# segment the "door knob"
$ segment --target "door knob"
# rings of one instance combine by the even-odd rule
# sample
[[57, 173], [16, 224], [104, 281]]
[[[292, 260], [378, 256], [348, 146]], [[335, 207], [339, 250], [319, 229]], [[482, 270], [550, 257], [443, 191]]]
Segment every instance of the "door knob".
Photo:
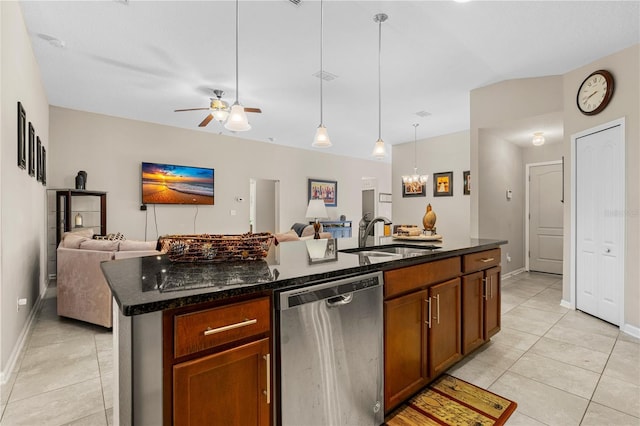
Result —
[[610, 247], [609, 249], [608, 247], [605, 251], [606, 253], [610, 253], [611, 251]]

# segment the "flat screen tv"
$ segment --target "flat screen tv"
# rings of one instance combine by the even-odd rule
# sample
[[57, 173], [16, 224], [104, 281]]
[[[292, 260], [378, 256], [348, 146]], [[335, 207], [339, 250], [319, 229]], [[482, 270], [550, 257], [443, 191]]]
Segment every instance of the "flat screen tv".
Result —
[[143, 162], [141, 167], [142, 193], [142, 204], [177, 204], [214, 205], [214, 169], [186, 166], [152, 163]]

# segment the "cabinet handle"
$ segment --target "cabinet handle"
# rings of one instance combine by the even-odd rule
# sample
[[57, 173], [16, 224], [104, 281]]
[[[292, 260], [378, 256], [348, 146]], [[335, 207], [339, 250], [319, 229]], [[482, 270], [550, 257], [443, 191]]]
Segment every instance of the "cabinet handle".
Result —
[[266, 362], [266, 390], [262, 392], [266, 395], [267, 403], [268, 404], [270, 404], [270, 366], [271, 368], [270, 361], [270, 354], [267, 354], [263, 356], [263, 358]]
[[213, 329], [212, 330], [209, 326], [206, 331], [203, 332], [204, 336], [208, 336], [214, 334], [230, 330], [247, 326], [257, 323], [257, 319], [246, 319], [245, 321]]
[[428, 303], [428, 313], [427, 318], [429, 319], [425, 322], [428, 324], [428, 328], [431, 328], [432, 323], [431, 318], [432, 313], [431, 306], [431, 299], [430, 297], [424, 300]]
[[488, 298], [487, 279], [485, 278], [482, 279], [483, 287], [483, 293], [482, 298], [486, 300], [488, 299]]
[[440, 324], [440, 307], [439, 298], [439, 294], [437, 294], [436, 297], [436, 306], [437, 316], [436, 318], [437, 324]]
[[491, 262], [495, 260], [493, 257], [489, 257], [491, 258], [484, 258], [480, 259], [481, 262], [486, 263]]

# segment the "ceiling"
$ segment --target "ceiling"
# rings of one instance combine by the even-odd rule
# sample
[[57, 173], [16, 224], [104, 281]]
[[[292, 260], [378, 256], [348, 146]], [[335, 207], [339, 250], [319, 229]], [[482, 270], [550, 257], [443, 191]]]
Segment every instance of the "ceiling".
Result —
[[[323, 152], [369, 159], [378, 135], [378, 25], [372, 17], [381, 11], [390, 17], [382, 26], [381, 89], [382, 112], [381, 133], [387, 145], [414, 141], [413, 123], [419, 123], [418, 139], [469, 129], [469, 92], [475, 88], [510, 79], [563, 74], [609, 54], [640, 42], [640, 1], [476, 1], [461, 3], [450, 1], [324, 1], [324, 71], [338, 76], [324, 83], [324, 121], [334, 146]], [[122, 0], [116, 1], [21, 1], [23, 12], [51, 105], [207, 132], [230, 134], [215, 120], [202, 130], [198, 126], [207, 111], [178, 112], [174, 109], [208, 107], [211, 89], [222, 89], [229, 104], [235, 99], [235, 1], [154, 1]], [[239, 100], [244, 106], [262, 108], [263, 114], [250, 114], [251, 131], [235, 134], [239, 137], [309, 149], [320, 119], [320, 80], [313, 75], [320, 71], [320, 1], [303, 0], [297, 5], [287, 0], [240, 1], [240, 6], [239, 57]], [[417, 116], [417, 112], [428, 112], [428, 117]], [[519, 138], [508, 132], [507, 139]]]

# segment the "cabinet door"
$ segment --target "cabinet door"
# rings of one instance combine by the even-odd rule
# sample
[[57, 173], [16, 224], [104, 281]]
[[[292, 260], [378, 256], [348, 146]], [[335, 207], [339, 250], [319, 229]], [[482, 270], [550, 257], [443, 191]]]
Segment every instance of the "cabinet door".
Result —
[[416, 292], [384, 302], [385, 382], [385, 411], [389, 411], [401, 403], [408, 397], [425, 385], [428, 381], [426, 325], [427, 316], [426, 307], [428, 292], [424, 290]]
[[485, 333], [484, 337], [487, 341], [500, 330], [501, 320], [501, 288], [501, 268], [498, 266], [485, 271], [486, 290], [485, 291], [485, 318], [484, 325]]
[[482, 271], [477, 273], [466, 275], [462, 277], [462, 354], [467, 354], [481, 345], [485, 342], [484, 331], [484, 285], [483, 281], [484, 275]]
[[270, 424], [270, 394], [271, 390], [269, 345], [269, 339], [265, 338], [239, 347], [179, 364], [173, 367], [174, 380], [173, 401], [173, 425], [230, 425], [245, 426]]
[[431, 302], [431, 314], [428, 340], [430, 367], [429, 372], [431, 377], [435, 377], [446, 370], [450, 366], [460, 359], [462, 355], [461, 346], [461, 288], [460, 279], [456, 278], [433, 286], [429, 288], [429, 295]]

